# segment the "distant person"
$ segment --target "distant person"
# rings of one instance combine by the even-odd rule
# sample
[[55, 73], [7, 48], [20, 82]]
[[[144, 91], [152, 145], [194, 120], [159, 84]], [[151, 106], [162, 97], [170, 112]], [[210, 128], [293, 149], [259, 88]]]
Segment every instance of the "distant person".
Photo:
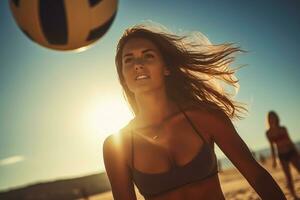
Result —
[[268, 114], [268, 120], [269, 128], [266, 133], [266, 134], [271, 146], [272, 158], [273, 162], [272, 164], [273, 168], [276, 168], [277, 164], [276, 159], [275, 148], [277, 148], [277, 154], [281, 165], [287, 180], [287, 185], [292, 195], [297, 198], [294, 187], [293, 181], [289, 164], [291, 164], [295, 167], [299, 174], [300, 166], [300, 158], [296, 148], [294, 144], [291, 140], [287, 131], [286, 127], [280, 125], [280, 121], [278, 116], [275, 111], [270, 111]]
[[116, 57], [116, 65], [119, 79], [129, 104], [134, 112], [134, 119], [117, 134], [109, 136], [105, 141], [103, 146], [104, 162], [115, 200], [136, 200], [134, 183], [146, 200], [152, 200], [220, 200], [225, 199], [219, 182], [217, 160], [214, 150], [214, 145], [217, 144], [252, 186], [262, 199], [280, 200], [285, 198], [281, 190], [269, 173], [256, 162], [247, 146], [238, 134], [232, 123], [231, 119], [238, 118], [242, 106], [234, 101], [231, 96], [216, 87], [213, 83], [217, 80], [222, 80], [232, 86], [237, 82], [234, 76], [235, 71], [229, 68], [229, 64], [234, 60], [233, 54], [242, 51], [231, 44], [213, 45], [199, 32], [192, 37], [175, 35], [155, 26], [137, 25], [126, 30], [118, 43]]

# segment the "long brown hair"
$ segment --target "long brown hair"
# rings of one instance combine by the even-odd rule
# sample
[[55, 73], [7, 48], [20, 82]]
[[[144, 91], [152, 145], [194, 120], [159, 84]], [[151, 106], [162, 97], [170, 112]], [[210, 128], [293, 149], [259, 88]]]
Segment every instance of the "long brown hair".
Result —
[[120, 82], [123, 88], [127, 100], [135, 114], [139, 113], [134, 94], [130, 91], [125, 82], [122, 72], [122, 51], [125, 44], [132, 38], [144, 38], [152, 42], [157, 46], [170, 73], [165, 79], [167, 96], [179, 105], [191, 104], [196, 106], [199, 105], [221, 111], [230, 118], [240, 118], [242, 112], [247, 110], [242, 104], [234, 101], [230, 93], [220, 90], [216, 81], [223, 82], [230, 86], [236, 87], [238, 82], [234, 75], [236, 69], [232, 69], [228, 66], [235, 60], [233, 54], [239, 52], [244, 52], [240, 48], [228, 43], [217, 45], [211, 45], [207, 38], [198, 32], [193, 34], [180, 36], [171, 33], [160, 27], [152, 25], [140, 24], [142, 25], [136, 25], [130, 28], [126, 29], [119, 41], [115, 58], [115, 61]]

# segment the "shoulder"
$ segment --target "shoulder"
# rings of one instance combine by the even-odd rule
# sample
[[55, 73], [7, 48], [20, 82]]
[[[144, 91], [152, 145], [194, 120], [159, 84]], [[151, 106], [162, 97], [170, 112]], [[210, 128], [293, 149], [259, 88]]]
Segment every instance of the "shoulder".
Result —
[[218, 109], [207, 108], [207, 107], [194, 106], [186, 109], [186, 111], [185, 111], [188, 115], [190, 117], [197, 122], [202, 123], [204, 123], [208, 125], [213, 125], [225, 123], [231, 123], [231, 121], [227, 115], [225, 113]]
[[212, 139], [217, 136], [217, 138], [219, 134], [224, 136], [224, 132], [235, 129], [234, 128], [232, 122], [226, 114], [220, 110], [202, 107], [193, 107], [192, 109], [190, 108], [185, 111], [185, 112], [192, 121], [203, 134], [208, 138]]
[[286, 127], [285, 126], [281, 126], [280, 129], [283, 133], [287, 134], [288, 132]]
[[284, 126], [281, 126], [280, 129], [286, 131], [288, 129]]
[[125, 158], [126, 162], [128, 160], [128, 156], [131, 148], [131, 133], [130, 124], [129, 122], [126, 126], [121, 129], [118, 133], [112, 134], [105, 138], [103, 145], [103, 153], [105, 157], [110, 157], [112, 156], [121, 157]]

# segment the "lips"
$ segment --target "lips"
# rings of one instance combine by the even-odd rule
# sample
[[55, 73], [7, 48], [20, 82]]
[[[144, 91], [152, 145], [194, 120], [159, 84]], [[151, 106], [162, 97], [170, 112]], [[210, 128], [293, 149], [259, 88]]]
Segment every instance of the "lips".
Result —
[[135, 79], [136, 80], [141, 80], [148, 79], [151, 77], [145, 74], [139, 74], [141, 75], [137, 75]]

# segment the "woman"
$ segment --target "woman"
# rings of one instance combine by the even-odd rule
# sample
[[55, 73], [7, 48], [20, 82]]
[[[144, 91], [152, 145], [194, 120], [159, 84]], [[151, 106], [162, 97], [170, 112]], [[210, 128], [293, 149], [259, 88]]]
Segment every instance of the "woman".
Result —
[[270, 111], [268, 114], [268, 120], [269, 128], [266, 133], [268, 139], [270, 143], [273, 161], [273, 166], [275, 169], [277, 165], [276, 161], [275, 148], [276, 146], [277, 150], [278, 157], [287, 180], [287, 186], [289, 189], [293, 197], [297, 199], [298, 198], [296, 195], [292, 178], [289, 164], [292, 164], [297, 170], [299, 174], [300, 168], [300, 158], [296, 148], [289, 136], [286, 128], [282, 126], [280, 126], [280, 121], [278, 116], [275, 111]]
[[215, 142], [245, 177], [263, 199], [285, 199], [284, 195], [272, 178], [254, 159], [246, 145], [237, 133], [229, 118], [239, 117], [238, 112], [244, 108], [231, 99], [228, 94], [219, 90], [215, 85], [214, 79], [222, 80], [233, 86], [237, 82], [233, 75], [234, 71], [229, 69], [229, 64], [235, 59], [230, 55], [241, 50], [229, 44], [219, 45], [210, 45], [205, 37], [198, 34], [194, 37], [178, 36], [144, 25], [138, 25], [126, 30], [118, 44], [116, 56], [116, 63], [118, 75], [126, 97], [135, 115], [134, 119], [116, 136], [110, 136], [105, 140], [103, 148], [105, 166], [111, 184], [113, 196], [117, 200], [135, 200], [136, 196], [134, 188], [134, 183], [146, 200], [175, 200], [224, 199], [217, 173], [217, 161], [214, 151]]

